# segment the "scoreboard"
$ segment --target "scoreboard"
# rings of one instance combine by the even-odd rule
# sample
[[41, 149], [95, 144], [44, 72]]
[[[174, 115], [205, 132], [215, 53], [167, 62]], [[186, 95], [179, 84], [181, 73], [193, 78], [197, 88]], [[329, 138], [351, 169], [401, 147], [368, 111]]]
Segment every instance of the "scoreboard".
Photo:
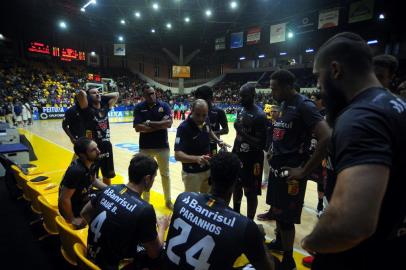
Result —
[[76, 50], [71, 48], [50, 47], [49, 45], [39, 42], [31, 42], [28, 48], [28, 52], [46, 55], [48, 55], [59, 59], [62, 61], [66, 61], [71, 62], [72, 60], [77, 61], [84, 61], [86, 60], [86, 56], [85, 52]]

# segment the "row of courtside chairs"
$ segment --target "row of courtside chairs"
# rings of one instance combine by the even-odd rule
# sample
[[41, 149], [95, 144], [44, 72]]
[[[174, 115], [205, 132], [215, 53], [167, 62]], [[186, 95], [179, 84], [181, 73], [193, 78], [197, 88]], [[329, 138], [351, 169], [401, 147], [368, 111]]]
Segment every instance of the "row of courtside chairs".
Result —
[[33, 213], [40, 217], [29, 225], [41, 222], [46, 234], [40, 237], [39, 241], [51, 236], [55, 236], [59, 235], [61, 245], [60, 250], [63, 257], [70, 265], [76, 266], [80, 269], [95, 270], [101, 268], [86, 258], [88, 227], [77, 230], [60, 215], [58, 208], [58, 198], [59, 182], [61, 181], [63, 172], [57, 173], [49, 173], [42, 171], [36, 164], [16, 164], [5, 156], [0, 154], [0, 162], [6, 170], [5, 181], [11, 196], [17, 199], [22, 199], [30, 203], [30, 207]]

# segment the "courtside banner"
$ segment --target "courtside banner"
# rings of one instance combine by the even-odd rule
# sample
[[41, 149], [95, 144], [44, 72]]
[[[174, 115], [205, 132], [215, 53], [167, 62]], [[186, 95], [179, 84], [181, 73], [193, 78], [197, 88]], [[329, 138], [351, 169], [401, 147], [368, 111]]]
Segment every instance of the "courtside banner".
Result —
[[321, 11], [319, 12], [319, 16], [318, 29], [322, 29], [334, 27], [338, 26], [339, 18], [339, 9], [337, 8], [328, 10]]
[[281, 24], [271, 25], [270, 28], [270, 41], [271, 45], [273, 43], [284, 42], [286, 39], [286, 23], [279, 23]]
[[353, 3], [350, 5], [349, 14], [349, 18], [348, 23], [353, 23], [372, 19], [373, 18], [374, 4], [374, 0], [361, 0], [363, 1], [358, 1]]
[[65, 112], [68, 108], [64, 107], [42, 107], [42, 110], [40, 110], [39, 115], [39, 119], [42, 120], [58, 119], [62, 119], [64, 118]]
[[248, 29], [247, 34], [247, 39], [246, 44], [249, 45], [253, 45], [259, 43], [260, 39], [261, 32], [261, 28], [259, 27], [256, 27]]
[[235, 48], [239, 48], [243, 47], [243, 32], [236, 32], [231, 34], [230, 47], [231, 49]]

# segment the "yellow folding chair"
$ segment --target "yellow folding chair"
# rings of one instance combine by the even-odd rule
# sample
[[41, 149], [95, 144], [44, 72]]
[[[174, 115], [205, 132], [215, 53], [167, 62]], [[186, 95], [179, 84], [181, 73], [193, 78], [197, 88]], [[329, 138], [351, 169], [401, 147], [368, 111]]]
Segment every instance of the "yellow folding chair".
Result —
[[[60, 215], [59, 212], [58, 208], [50, 204], [47, 198], [42, 195], [41, 194], [38, 198], [39, 208], [42, 213], [43, 221], [42, 225], [49, 235], [56, 235], [59, 233], [58, 230], [56, 223], [55, 218]], [[44, 238], [43, 236], [42, 239]]]
[[50, 183], [48, 182], [44, 183], [40, 182], [39, 183], [33, 182], [28, 181], [26, 184], [27, 184], [27, 195], [31, 202], [31, 208], [33, 212], [37, 214], [42, 214], [39, 204], [38, 200], [38, 196], [43, 195], [47, 195], [53, 193], [57, 193], [58, 191], [58, 185], [54, 183]]
[[72, 265], [77, 266], [77, 261], [75, 253], [73, 247], [75, 243], [80, 243], [85, 246], [87, 242], [87, 235], [88, 231], [87, 227], [77, 230], [70, 224], [66, 222], [62, 216], [57, 216], [55, 219], [58, 229], [61, 242], [61, 252], [65, 260]]
[[73, 248], [76, 256], [79, 269], [84, 270], [101, 270], [101, 268], [91, 261], [86, 257], [87, 252], [86, 248], [83, 244], [79, 243], [75, 243]]

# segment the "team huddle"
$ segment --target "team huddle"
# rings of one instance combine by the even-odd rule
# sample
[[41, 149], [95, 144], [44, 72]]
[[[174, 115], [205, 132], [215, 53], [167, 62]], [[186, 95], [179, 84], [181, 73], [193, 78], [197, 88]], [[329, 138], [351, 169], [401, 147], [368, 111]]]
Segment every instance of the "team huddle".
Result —
[[[273, 98], [279, 105], [270, 124], [263, 110], [255, 104], [255, 83], [244, 83], [239, 92], [241, 109], [234, 124], [236, 136], [232, 147], [221, 140], [220, 136], [229, 133], [225, 112], [212, 104], [213, 94], [211, 87], [203, 86], [195, 91], [190, 115], [178, 126], [174, 145], [175, 159], [182, 163], [182, 178], [184, 190], [172, 205], [170, 177], [168, 131], [173, 121], [170, 106], [164, 102], [157, 100], [154, 88], [148, 85], [142, 87], [143, 100], [135, 106], [133, 126], [139, 137], [140, 152], [131, 159], [128, 169], [128, 184], [110, 185], [115, 175], [108, 114], [118, 98], [118, 93], [100, 94], [97, 89], [82, 90], [76, 97], [76, 104], [66, 112], [62, 126], [74, 145], [75, 156], [61, 183], [59, 195], [59, 211], [67, 221], [78, 228], [89, 226], [87, 257], [103, 269], [118, 269], [120, 261], [126, 258], [134, 258], [131, 269], [232, 269], [237, 258], [244, 254], [255, 269], [296, 269], [293, 251], [295, 236], [295, 224], [300, 224], [307, 180], [310, 175], [315, 175], [322, 194], [319, 198], [320, 218], [311, 234], [302, 239], [302, 247], [315, 257], [311, 269], [375, 269], [384, 259], [373, 262], [367, 257], [379, 258], [383, 254], [392, 260], [388, 264], [397, 265], [405, 246], [406, 215], [405, 192], [405, 173], [402, 155], [406, 147], [404, 138], [406, 134], [406, 102], [385, 89], [374, 73], [371, 51], [363, 39], [353, 33], [341, 33], [328, 40], [320, 49], [314, 62], [314, 73], [318, 78], [324, 106], [316, 106], [315, 102], [295, 90], [295, 75], [287, 70], [279, 70], [272, 73], [270, 80]], [[259, 220], [276, 220], [275, 239], [266, 246], [263, 230], [254, 221], [261, 191], [261, 184], [264, 162], [268, 162], [270, 168], [266, 202], [271, 206], [267, 213], [258, 216]], [[153, 207], [149, 202], [149, 192], [160, 169], [166, 207], [173, 210], [172, 216], [157, 218]], [[247, 216], [240, 214], [243, 194], [247, 201]], [[271, 255], [269, 250], [283, 253], [281, 262]], [[97, 178], [100, 169], [104, 181]], [[321, 204], [324, 196], [326, 208]], [[232, 198], [233, 208], [228, 206]]]

